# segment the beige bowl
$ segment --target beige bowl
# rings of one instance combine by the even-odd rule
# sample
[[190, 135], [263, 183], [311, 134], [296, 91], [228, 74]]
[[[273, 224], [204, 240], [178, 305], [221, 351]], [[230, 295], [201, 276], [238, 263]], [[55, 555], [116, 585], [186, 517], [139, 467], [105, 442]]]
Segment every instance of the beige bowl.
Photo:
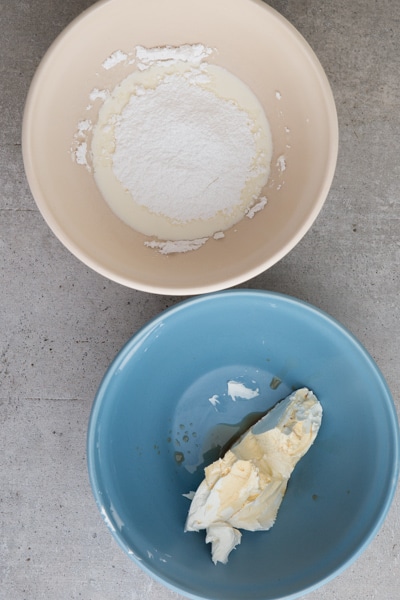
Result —
[[[112, 280], [133, 288], [149, 292], [188, 295], [213, 291], [239, 284], [269, 268], [289, 252], [300, 240], [311, 226], [322, 207], [328, 193], [335, 169], [338, 146], [337, 114], [329, 83], [317, 58], [300, 34], [278, 13], [259, 0], [121, 0], [106, 0], [92, 6], [66, 28], [49, 49], [35, 74], [26, 103], [23, 125], [23, 157], [28, 180], [39, 209], [53, 232], [69, 250], [87, 265]], [[211, 239], [200, 249], [186, 253], [163, 255], [145, 246], [146, 237], [121, 222], [107, 206], [95, 184], [92, 173], [71, 159], [71, 150], [78, 141], [77, 132], [78, 123], [86, 119], [95, 122], [101, 102], [96, 100], [88, 107], [94, 89], [111, 89], [136, 67], [127, 61], [108, 69], [102, 67], [105, 60], [118, 49], [129, 55], [137, 45], [149, 47], [200, 43], [217, 49], [214, 62], [226, 68], [248, 85], [262, 103], [271, 127], [274, 151], [270, 178], [266, 187], [267, 206], [251, 219], [245, 217], [220, 240]]]

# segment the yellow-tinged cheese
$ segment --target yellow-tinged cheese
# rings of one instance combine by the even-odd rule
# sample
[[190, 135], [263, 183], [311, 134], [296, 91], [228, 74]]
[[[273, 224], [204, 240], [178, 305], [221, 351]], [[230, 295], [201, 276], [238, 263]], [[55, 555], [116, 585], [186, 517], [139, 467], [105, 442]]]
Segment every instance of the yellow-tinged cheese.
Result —
[[185, 531], [198, 531], [206, 528], [206, 543], [212, 543], [212, 561], [226, 563], [230, 552], [240, 543], [241, 535], [239, 529], [255, 530], [268, 530], [273, 526], [291, 474], [297, 463], [308, 450], [318, 434], [322, 417], [322, 407], [315, 395], [306, 388], [301, 388], [280, 402], [242, 436], [223, 457], [205, 468], [205, 477], [193, 498], [185, 526]]

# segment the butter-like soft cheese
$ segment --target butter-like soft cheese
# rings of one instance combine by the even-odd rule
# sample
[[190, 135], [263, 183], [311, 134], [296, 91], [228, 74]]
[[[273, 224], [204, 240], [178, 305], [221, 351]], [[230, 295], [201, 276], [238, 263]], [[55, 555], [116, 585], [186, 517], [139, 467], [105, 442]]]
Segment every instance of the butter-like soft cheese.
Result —
[[229, 554], [241, 541], [240, 528], [252, 531], [269, 529], [273, 526], [291, 474], [298, 461], [303, 457], [313, 443], [318, 433], [322, 417], [322, 407], [315, 395], [306, 388], [301, 388], [280, 402], [242, 436], [223, 457], [205, 468], [205, 476], [192, 500], [185, 526], [185, 531], [198, 531], [206, 528], [206, 543], [211, 543], [213, 563], [227, 563]]

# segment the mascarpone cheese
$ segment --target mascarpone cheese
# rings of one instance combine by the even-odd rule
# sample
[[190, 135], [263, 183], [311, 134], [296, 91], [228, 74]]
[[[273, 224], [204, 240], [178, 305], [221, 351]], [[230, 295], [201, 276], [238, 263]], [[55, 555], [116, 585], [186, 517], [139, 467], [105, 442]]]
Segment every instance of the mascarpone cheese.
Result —
[[315, 395], [306, 388], [301, 388], [281, 401], [241, 437], [224, 456], [205, 468], [205, 477], [196, 492], [192, 500], [185, 526], [185, 531], [198, 531], [206, 528], [206, 543], [212, 544], [212, 559], [215, 564], [219, 562], [226, 563], [230, 553], [241, 541], [240, 528], [253, 531], [270, 529], [274, 523], [291, 474], [297, 463], [309, 449], [318, 434], [322, 417], [322, 407]]

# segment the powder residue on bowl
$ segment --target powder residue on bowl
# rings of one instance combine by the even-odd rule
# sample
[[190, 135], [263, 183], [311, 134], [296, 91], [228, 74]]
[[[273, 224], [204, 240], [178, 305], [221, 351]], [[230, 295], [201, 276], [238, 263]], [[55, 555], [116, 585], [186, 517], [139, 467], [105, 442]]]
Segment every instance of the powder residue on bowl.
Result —
[[[198, 248], [210, 238], [221, 239], [224, 231], [242, 219], [245, 214], [252, 216], [265, 205], [263, 201], [256, 207], [261, 191], [268, 179], [272, 154], [272, 143], [269, 125], [260, 103], [248, 87], [236, 77], [221, 67], [202, 62], [212, 52], [200, 44], [172, 48], [136, 49], [136, 58], [141, 68], [130, 75], [110, 93], [100, 110], [91, 145], [95, 180], [102, 194], [114, 212], [126, 223], [143, 234], [156, 238], [145, 244], [165, 254], [184, 252]], [[247, 213], [254, 206], [253, 213]]]
[[148, 248], [158, 249], [161, 254], [166, 254], [187, 252], [192, 250], [196, 250], [208, 241], [207, 237], [193, 240], [181, 240], [159, 241], [156, 240], [146, 241], [145, 244]]
[[80, 143], [79, 143], [76, 148], [74, 154], [77, 164], [86, 166], [89, 170], [90, 168], [87, 159], [87, 142], [85, 141]]
[[267, 198], [265, 197], [261, 197], [257, 202], [257, 203], [250, 207], [246, 210], [246, 216], [249, 218], [253, 218], [257, 212], [261, 210], [266, 206], [267, 202]]
[[220, 403], [219, 396], [216, 394], [215, 394], [208, 399], [211, 404], [215, 407], [216, 407], [216, 405]]
[[128, 58], [128, 55], [120, 50], [117, 50], [111, 54], [102, 64], [103, 68], [107, 70], [108, 70], [114, 67], [118, 64], [124, 61]]
[[89, 96], [90, 100], [93, 101], [99, 99], [103, 101], [109, 96], [109, 91], [104, 89], [102, 89], [94, 88], [91, 92]]
[[284, 172], [286, 169], [286, 159], [284, 155], [280, 155], [277, 159], [277, 163], [276, 164], [280, 172]]
[[228, 391], [227, 392], [233, 401], [237, 401], [237, 398], [247, 399], [247, 400], [255, 398], [259, 395], [259, 389], [251, 389], [241, 382], [231, 380], [227, 382]]
[[136, 46], [136, 59], [140, 70], [144, 70], [155, 63], [159, 64], [164, 63], [175, 64], [179, 61], [189, 63], [192, 65], [198, 65], [212, 53], [212, 49], [202, 44], [185, 44], [177, 47], [173, 46], [156, 47], [148, 48], [141, 46]]

